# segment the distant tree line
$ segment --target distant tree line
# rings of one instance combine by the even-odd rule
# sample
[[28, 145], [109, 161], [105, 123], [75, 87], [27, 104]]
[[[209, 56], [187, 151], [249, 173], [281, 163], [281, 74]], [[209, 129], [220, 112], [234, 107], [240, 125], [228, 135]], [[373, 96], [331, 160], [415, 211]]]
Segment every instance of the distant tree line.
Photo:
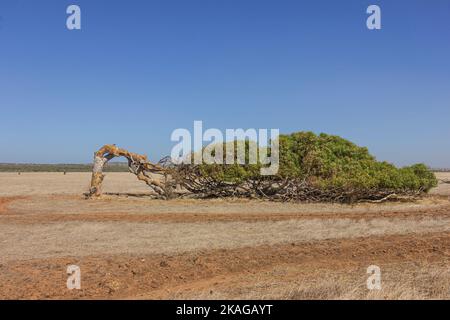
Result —
[[[33, 164], [11, 163], [0, 163], [0, 172], [92, 172], [92, 164]], [[127, 163], [119, 162], [108, 163], [105, 167], [105, 172], [129, 172]]]

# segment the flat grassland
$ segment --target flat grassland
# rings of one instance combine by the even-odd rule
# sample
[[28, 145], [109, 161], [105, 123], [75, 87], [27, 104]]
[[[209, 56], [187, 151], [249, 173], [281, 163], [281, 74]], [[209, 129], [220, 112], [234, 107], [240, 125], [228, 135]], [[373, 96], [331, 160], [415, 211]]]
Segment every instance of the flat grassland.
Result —
[[[281, 203], [241, 199], [187, 200], [180, 199], [167, 201], [151, 199], [149, 190], [130, 173], [107, 173], [104, 184], [104, 195], [99, 199], [85, 201], [83, 193], [88, 189], [90, 173], [0, 173], [0, 299], [95, 299], [99, 298], [124, 299], [450, 299], [450, 182], [450, 173], [436, 173], [441, 183], [426, 198], [414, 202], [373, 204], [363, 203], [354, 205]], [[67, 265], [78, 265], [81, 270], [81, 290], [67, 290]], [[368, 290], [366, 284], [370, 264], [381, 267], [382, 290]]]

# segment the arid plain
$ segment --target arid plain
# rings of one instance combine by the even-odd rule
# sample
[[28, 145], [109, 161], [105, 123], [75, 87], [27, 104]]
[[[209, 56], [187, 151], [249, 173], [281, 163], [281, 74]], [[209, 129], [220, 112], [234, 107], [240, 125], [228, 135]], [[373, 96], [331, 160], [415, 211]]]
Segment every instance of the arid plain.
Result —
[[[353, 205], [290, 203], [235, 199], [196, 200], [182, 199], [165, 201], [152, 199], [146, 186], [129, 173], [107, 173], [104, 184], [104, 194], [100, 199], [86, 200], [83, 195], [90, 181], [90, 173], [0, 173], [0, 299], [57, 299], [61, 298], [88, 299], [300, 299], [450, 299], [450, 178], [450, 173], [436, 173], [441, 183], [426, 198], [413, 202], [397, 202], [376, 204], [362, 203]], [[370, 264], [381, 267], [382, 290], [367, 290], [367, 268]], [[67, 290], [67, 265], [79, 265], [81, 272], [81, 290]]]

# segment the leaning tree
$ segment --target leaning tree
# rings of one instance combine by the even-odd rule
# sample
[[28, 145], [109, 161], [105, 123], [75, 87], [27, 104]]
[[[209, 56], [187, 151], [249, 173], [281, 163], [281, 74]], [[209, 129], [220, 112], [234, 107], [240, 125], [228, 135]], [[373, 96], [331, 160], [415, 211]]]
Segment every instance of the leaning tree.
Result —
[[340, 137], [323, 134], [317, 135], [310, 132], [298, 132], [291, 135], [279, 135], [279, 169], [276, 174], [268, 176], [260, 174], [261, 164], [225, 164], [225, 160], [218, 164], [173, 164], [168, 156], [156, 164], [151, 163], [146, 156], [130, 152], [112, 145], [105, 145], [94, 154], [94, 163], [90, 191], [85, 195], [89, 198], [101, 196], [101, 186], [104, 178], [103, 169], [106, 163], [116, 157], [125, 157], [128, 161], [129, 171], [136, 175], [138, 179], [144, 181], [159, 198], [167, 199], [176, 196], [186, 196], [203, 198], [212, 197], [242, 197], [266, 199], [280, 201], [305, 201], [316, 202], [320, 201], [343, 202], [369, 201], [378, 202], [393, 199], [410, 199], [425, 193], [437, 184], [436, 176], [424, 165], [420, 164], [399, 168], [387, 162], [379, 162], [368, 152], [367, 148], [360, 147]]

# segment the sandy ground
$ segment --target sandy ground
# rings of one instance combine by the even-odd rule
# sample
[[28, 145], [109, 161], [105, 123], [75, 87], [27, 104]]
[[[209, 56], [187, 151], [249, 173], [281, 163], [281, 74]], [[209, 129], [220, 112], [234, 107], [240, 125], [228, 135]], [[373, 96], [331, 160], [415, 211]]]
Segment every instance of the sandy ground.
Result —
[[[450, 183], [450, 173], [437, 174], [441, 184], [424, 199], [409, 203], [360, 204], [356, 205], [279, 203], [248, 200], [155, 200], [150, 198], [148, 189], [128, 173], [108, 173], [104, 185], [105, 196], [97, 200], [85, 200], [82, 194], [88, 189], [90, 173], [0, 173], [0, 299], [20, 298], [47, 299], [67, 298], [158, 299], [186, 298], [191, 299], [267, 299], [412, 299], [450, 299]], [[368, 290], [366, 286], [369, 265], [379, 265], [382, 273], [382, 290]], [[73, 264], [81, 267], [81, 290], [68, 290], [66, 268]]]
[[431, 194], [442, 195], [450, 195], [450, 172], [436, 172], [438, 173], [434, 173], [439, 181], [439, 185], [436, 188], [431, 191]]

